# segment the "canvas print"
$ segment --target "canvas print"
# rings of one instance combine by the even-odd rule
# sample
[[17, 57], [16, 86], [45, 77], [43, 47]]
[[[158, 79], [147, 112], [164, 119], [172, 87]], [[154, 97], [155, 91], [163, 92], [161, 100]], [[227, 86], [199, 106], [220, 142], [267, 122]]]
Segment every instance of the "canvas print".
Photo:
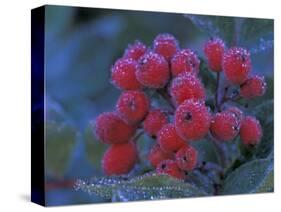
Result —
[[48, 206], [74, 204], [120, 202], [195, 197], [210, 197], [220, 195], [248, 194], [274, 192], [273, 86], [274, 78], [273, 71], [274, 21], [270, 19], [201, 15], [161, 12], [134, 11], [96, 8], [69, 7], [48, 5], [32, 11], [32, 178], [32, 201]]

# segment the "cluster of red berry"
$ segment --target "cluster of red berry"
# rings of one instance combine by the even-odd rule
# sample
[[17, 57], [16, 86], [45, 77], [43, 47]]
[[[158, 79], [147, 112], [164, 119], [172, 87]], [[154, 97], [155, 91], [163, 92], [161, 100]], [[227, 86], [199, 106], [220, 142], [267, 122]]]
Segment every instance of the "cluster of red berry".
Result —
[[[197, 150], [189, 144], [200, 139], [210, 132], [214, 139], [221, 141], [231, 141], [239, 134], [243, 143], [247, 145], [256, 145], [261, 139], [262, 131], [259, 121], [250, 116], [244, 117], [243, 112], [236, 107], [230, 107], [213, 115], [205, 104], [206, 95], [204, 86], [198, 77], [200, 61], [196, 53], [189, 49], [180, 49], [178, 42], [171, 34], [160, 34], [154, 40], [152, 50], [139, 41], [128, 46], [122, 58], [117, 60], [111, 69], [111, 78], [114, 85], [123, 91], [117, 102], [115, 111], [103, 113], [97, 117], [95, 127], [97, 137], [103, 142], [110, 145], [103, 157], [102, 166], [106, 175], [119, 175], [128, 173], [134, 166], [138, 159], [138, 153], [134, 136], [137, 130], [141, 129], [156, 141], [148, 156], [151, 165], [156, 168], [156, 173], [164, 173], [180, 179], [185, 178], [185, 173], [194, 169], [197, 164]], [[240, 95], [245, 98], [251, 98], [263, 95], [265, 91], [266, 85], [263, 77], [250, 75], [251, 65], [250, 54], [246, 49], [234, 47], [227, 50], [223, 41], [218, 38], [211, 39], [205, 44], [204, 51], [210, 71], [223, 72], [229, 83], [240, 86]], [[174, 108], [170, 113], [160, 108], [153, 108], [150, 103], [150, 99], [145, 92], [146, 89], [153, 89], [162, 93]]]

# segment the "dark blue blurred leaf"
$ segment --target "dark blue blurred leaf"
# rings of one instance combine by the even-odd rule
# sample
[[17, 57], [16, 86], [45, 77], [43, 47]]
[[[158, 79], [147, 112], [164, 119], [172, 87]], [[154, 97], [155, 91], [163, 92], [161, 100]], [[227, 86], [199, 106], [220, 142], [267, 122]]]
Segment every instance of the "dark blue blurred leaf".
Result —
[[122, 18], [118, 17], [106, 17], [79, 27], [74, 31], [70, 31], [67, 36], [54, 38], [50, 37], [46, 37], [46, 82], [47, 94], [62, 106], [62, 108], [69, 114], [72, 119], [76, 120], [79, 124], [83, 124], [89, 116], [94, 116], [103, 109], [108, 108], [112, 103], [112, 99], [116, 98], [118, 92], [110, 83], [109, 74], [110, 76], [110, 68], [113, 60], [114, 52], [114, 46], [118, 34], [122, 28]]

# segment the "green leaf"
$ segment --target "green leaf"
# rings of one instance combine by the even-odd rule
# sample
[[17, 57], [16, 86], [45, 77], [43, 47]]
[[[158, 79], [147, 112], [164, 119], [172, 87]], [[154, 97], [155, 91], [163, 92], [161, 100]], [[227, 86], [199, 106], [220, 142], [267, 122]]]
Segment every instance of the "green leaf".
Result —
[[45, 21], [46, 29], [50, 29], [47, 32], [48, 36], [52, 36], [54, 37], [64, 33], [71, 24], [72, 20], [73, 22], [73, 17], [75, 12], [75, 8], [73, 7], [65, 7], [59, 6], [47, 5], [45, 11], [45, 19], [48, 21]]
[[[169, 186], [159, 188], [157, 187], [136, 187], [126, 186], [116, 190], [113, 195], [116, 197], [115, 198], [119, 201], [126, 201], [147, 200], [153, 200], [166, 199], [177, 198], [190, 197], [194, 197], [199, 196], [195, 194], [193, 195], [194, 192], [198, 193], [197, 192], [190, 184], [186, 184], [190, 186], [189, 187], [185, 186], [186, 190], [183, 189], [179, 187]], [[117, 194], [119, 198], [116, 198]], [[198, 195], [201, 196], [203, 195]]]
[[91, 125], [89, 124], [86, 128], [83, 136], [86, 148], [85, 147], [86, 153], [86, 155], [89, 160], [95, 167], [100, 169], [101, 167], [102, 156], [106, 149], [106, 145], [101, 142], [98, 140], [93, 132], [93, 129]]
[[273, 142], [274, 144], [273, 133], [273, 100], [269, 100], [262, 103], [258, 106], [256, 108], [254, 114], [260, 122], [262, 127], [263, 132], [263, 136], [261, 141], [259, 145], [258, 145], [255, 153], [256, 157], [260, 158], [264, 158], [268, 156], [273, 150], [274, 147]]
[[157, 187], [173, 185], [174, 186], [179, 185], [183, 182], [182, 181], [175, 178], [170, 177], [166, 175], [159, 175], [152, 173], [154, 174], [148, 174], [141, 176], [140, 176], [133, 178], [126, 184], [131, 185], [132, 185], [140, 187], [146, 186], [150, 187], [152, 186]]
[[256, 152], [255, 153], [256, 157], [260, 158], [264, 158], [268, 156], [271, 152], [273, 152], [274, 145], [273, 132], [273, 121], [267, 124], [262, 126], [263, 132], [263, 136], [261, 141], [257, 148]]
[[75, 129], [71, 126], [66, 124], [58, 124], [55, 122], [47, 122], [46, 125], [46, 166], [48, 174], [51, 174], [57, 177], [62, 177], [67, 167], [69, 159], [74, 148], [74, 146], [76, 139], [76, 133]]
[[267, 19], [261, 19], [247, 18], [246, 20], [245, 18], [241, 26], [241, 36], [242, 36], [244, 40], [251, 40], [257, 38], [266, 34], [269, 32], [273, 32], [273, 20]]
[[231, 17], [213, 16], [191, 15], [187, 14], [189, 15], [185, 15], [195, 26], [203, 32], [212, 37], [218, 36], [225, 40], [228, 46], [238, 45], [239, 46], [243, 46], [250, 49], [251, 53], [257, 53], [273, 47], [273, 20], [269, 19], [260, 19]]
[[185, 183], [184, 181], [173, 178], [166, 175], [157, 175], [154, 173], [151, 173], [128, 179], [125, 177], [106, 177], [98, 179], [94, 179], [90, 182], [80, 181], [82, 180], [77, 181], [76, 185], [76, 189], [80, 189], [87, 192], [91, 194], [93, 193], [106, 199], [110, 199], [114, 201], [144, 200], [155, 199], [177, 198], [184, 197], [189, 197], [204, 196], [208, 195], [206, 192], [189, 183]]
[[254, 50], [254, 53], [264, 50], [267, 48], [272, 48], [273, 46], [273, 20], [267, 19], [258, 19], [248, 18], [243, 20], [241, 24], [240, 35], [240, 41], [242, 42], [238, 43], [243, 46], [247, 46]]
[[100, 178], [94, 177], [89, 181], [77, 180], [75, 184], [75, 189], [84, 191], [90, 194], [94, 194], [108, 200], [109, 199], [111, 199], [113, 192], [113, 191], [117, 186], [119, 184], [124, 180], [120, 177], [106, 177]]
[[200, 76], [205, 87], [207, 91], [207, 96], [209, 96], [213, 97], [216, 87], [216, 77], [214, 73], [211, 70], [210, 71], [206, 62], [203, 58], [200, 58]]
[[273, 118], [273, 100], [271, 99], [272, 100], [268, 100], [261, 103], [256, 107], [254, 111], [254, 115], [255, 115], [257, 119], [264, 123], [272, 122]]
[[198, 28], [202, 31], [213, 37], [220, 37], [226, 41], [229, 45], [233, 41], [233, 37], [235, 33], [235, 22], [233, 17], [216, 16], [190, 15], [185, 15], [185, 17], [189, 18], [192, 23]]
[[136, 132], [136, 136], [137, 135], [141, 134], [139, 138], [138, 138], [136, 142], [138, 151], [139, 153], [139, 159], [141, 163], [143, 163], [147, 162], [147, 157], [152, 147], [155, 143], [156, 141], [149, 136], [141, 129]]
[[218, 162], [215, 149], [213, 143], [212, 145], [212, 141], [205, 139], [198, 141], [192, 143], [192, 146], [195, 147], [199, 154], [199, 161], [206, 161], [215, 163], [219, 163]]
[[205, 191], [209, 194], [213, 194], [214, 192], [214, 183], [216, 183], [212, 177], [207, 175], [210, 174], [212, 173], [216, 175], [218, 174], [211, 171], [210, 170], [208, 174], [205, 171], [203, 174], [203, 172], [196, 170], [194, 170], [188, 174], [188, 178], [187, 181], [192, 184], [201, 189]]
[[273, 163], [273, 159], [260, 159], [249, 162], [241, 166], [228, 175], [228, 176], [224, 182], [221, 194], [242, 194], [255, 193], [268, 192], [273, 191], [274, 184]]

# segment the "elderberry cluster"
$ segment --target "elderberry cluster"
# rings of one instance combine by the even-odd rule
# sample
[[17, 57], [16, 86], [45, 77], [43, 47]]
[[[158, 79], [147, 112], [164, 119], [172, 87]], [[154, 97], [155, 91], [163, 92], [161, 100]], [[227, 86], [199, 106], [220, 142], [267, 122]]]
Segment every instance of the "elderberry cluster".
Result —
[[[98, 116], [95, 122], [95, 132], [100, 141], [110, 145], [104, 154], [102, 161], [103, 172], [107, 175], [119, 175], [128, 173], [138, 161], [138, 151], [135, 143], [138, 138], [137, 132], [141, 131], [152, 137], [156, 141], [147, 158], [157, 173], [164, 173], [179, 179], [185, 179], [185, 173], [194, 169], [198, 163], [197, 159], [199, 152], [191, 145], [209, 134], [212, 138], [221, 142], [232, 141], [236, 136], [240, 136], [242, 143], [246, 145], [257, 145], [261, 139], [262, 135], [261, 125], [255, 117], [247, 116], [237, 107], [227, 107], [221, 111], [216, 108], [213, 112], [205, 105], [206, 95], [205, 88], [199, 77], [200, 60], [195, 52], [187, 48], [181, 49], [177, 40], [172, 34], [159, 34], [154, 40], [151, 49], [138, 40], [128, 46], [122, 58], [118, 59], [112, 67], [111, 72], [111, 79], [113, 84], [122, 91], [113, 112], [105, 112]], [[230, 85], [239, 86], [239, 96], [248, 99], [263, 95], [266, 89], [266, 84], [263, 77], [251, 74], [251, 63], [250, 54], [245, 48], [235, 47], [227, 49], [223, 41], [218, 38], [212, 38], [204, 44], [204, 53], [208, 64], [209, 70], [218, 73], [222, 72]], [[153, 90], [167, 100], [171, 107], [171, 112], [161, 108], [152, 107], [151, 101], [154, 97], [148, 95], [147, 90]]]

